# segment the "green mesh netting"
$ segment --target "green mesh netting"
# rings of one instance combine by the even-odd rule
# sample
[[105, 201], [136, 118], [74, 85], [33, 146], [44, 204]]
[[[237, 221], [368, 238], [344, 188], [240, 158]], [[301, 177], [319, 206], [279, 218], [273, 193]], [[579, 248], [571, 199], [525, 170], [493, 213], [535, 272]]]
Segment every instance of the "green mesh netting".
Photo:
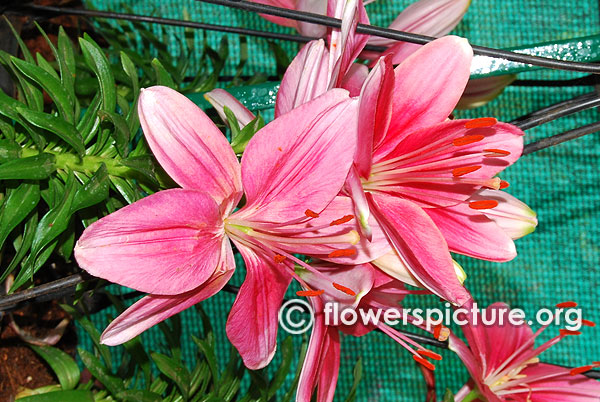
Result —
[[[522, 309], [533, 319], [536, 310], [566, 300], [576, 300], [585, 308], [587, 318], [600, 322], [600, 315], [595, 307], [600, 283], [600, 172], [600, 135], [594, 134], [523, 158], [505, 172], [502, 177], [512, 183], [508, 191], [526, 202], [539, 214], [539, 227], [533, 234], [517, 241], [519, 255], [513, 262], [501, 264], [484, 262], [467, 258], [458, 258], [469, 276], [466, 283], [481, 306], [500, 300]], [[467, 37], [474, 44], [498, 47], [507, 47], [598, 33], [599, 13], [597, 1], [585, 0], [577, 2], [549, 0], [475, 0], [455, 33]], [[426, 390], [419, 371], [409, 354], [380, 332], [361, 338], [342, 337], [342, 359], [337, 395], [344, 398], [352, 384], [352, 368], [357, 358], [362, 356], [364, 363], [363, 379], [358, 391], [359, 401], [422, 401]], [[133, 12], [181, 19], [186, 12], [192, 20], [282, 32], [290, 31], [269, 23], [255, 15], [188, 0], [150, 1], [87, 0], [87, 4], [99, 9], [121, 11], [126, 4]], [[584, 88], [509, 87], [502, 96], [485, 107], [472, 111], [459, 113], [459, 117], [494, 116], [505, 121], [590, 90]], [[600, 343], [597, 329], [588, 329], [586, 337], [568, 338], [543, 355], [544, 361], [574, 366], [600, 359]], [[222, 292], [203, 304], [219, 337], [218, 352], [222, 365], [227, 359], [230, 347], [224, 333], [225, 322], [234, 297], [230, 294]], [[457, 358], [449, 352], [442, 352], [444, 358], [435, 371], [440, 396], [447, 387], [456, 392], [467, 379], [466, 372]], [[598, 112], [593, 110], [528, 131], [526, 143], [598, 120]], [[266, 40], [249, 37], [249, 61], [243, 73], [265, 72], [274, 75], [275, 65]], [[401, 0], [393, 2], [379, 0], [367, 7], [372, 23], [386, 26], [409, 1]], [[191, 364], [195, 358], [189, 335], [200, 332], [201, 324], [195, 311], [191, 309], [182, 314], [184, 333], [183, 353]], [[158, 330], [150, 330], [142, 335], [144, 343], [159, 351], [164, 343]], [[441, 307], [436, 297], [408, 299], [407, 307]], [[527, 74], [520, 78], [569, 78], [577, 75], [560, 72], [541, 71]], [[234, 73], [237, 62], [238, 38], [230, 36], [231, 59], [226, 74]], [[183, 36], [183, 29], [168, 28], [170, 47], [176, 49], [175, 36]], [[96, 315], [93, 319], [100, 328], [106, 323], [107, 311]], [[223, 34], [205, 33], [211, 45], [216, 46]], [[80, 345], [88, 349], [93, 348], [89, 339], [80, 331]], [[240, 268], [230, 283], [241, 284], [245, 275]], [[286, 43], [283, 48], [293, 55], [299, 45]], [[197, 32], [195, 39], [200, 48], [203, 38], [202, 33]], [[281, 358], [277, 354], [271, 367], [276, 367]], [[297, 348], [302, 338], [295, 335], [294, 343]], [[280, 331], [280, 340], [288, 335]]]

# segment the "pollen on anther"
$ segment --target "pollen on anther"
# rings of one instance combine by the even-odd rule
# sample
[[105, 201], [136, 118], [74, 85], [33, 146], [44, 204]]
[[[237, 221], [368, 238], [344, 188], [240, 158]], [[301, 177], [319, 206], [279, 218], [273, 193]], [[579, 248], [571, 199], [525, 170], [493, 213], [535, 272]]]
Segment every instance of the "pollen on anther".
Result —
[[457, 138], [452, 141], [453, 146], [462, 146], [470, 144], [481, 141], [485, 138], [483, 135], [465, 135], [465, 136]]
[[565, 302], [564, 302], [556, 304], [556, 307], [559, 308], [572, 308], [577, 307], [577, 303], [572, 301], [567, 301]]
[[507, 181], [503, 180], [501, 180], [500, 185], [500, 187], [498, 188], [503, 189], [508, 188], [510, 185]]
[[586, 372], [594, 368], [594, 366], [592, 365], [587, 365], [585, 366], [573, 368], [570, 372], [570, 375], [573, 376]]
[[560, 328], [559, 331], [560, 336], [570, 336], [568, 335], [576, 336], [581, 334], [581, 332], [572, 330], [564, 329]]
[[296, 294], [297, 296], [304, 297], [319, 296], [324, 293], [324, 290], [305, 290], [301, 291], [297, 291]]
[[482, 151], [487, 152], [489, 153], [484, 155], [484, 156], [489, 157], [502, 157], [510, 155], [510, 152], [505, 150], [499, 149], [485, 149]]
[[350, 296], [356, 296], [356, 294], [353, 290], [349, 288], [334, 282], [332, 284], [334, 288]]
[[335, 250], [328, 254], [329, 259], [330, 258], [336, 258], [341, 257], [352, 256], [356, 254], [356, 250], [352, 248], [348, 248], [350, 249], [341, 249]]
[[353, 218], [354, 220], [354, 215], [346, 215], [341, 218], [334, 220], [330, 223], [330, 226], [334, 226], [343, 224], [352, 220]]
[[490, 209], [495, 207], [498, 206], [498, 201], [494, 200], [482, 200], [478, 201], [475, 201], [469, 202], [469, 207], [473, 209], [479, 210], [486, 209]]
[[286, 259], [286, 257], [282, 255], [276, 254], [274, 257], [274, 261], [279, 264], [283, 263]]
[[428, 350], [418, 350], [417, 353], [422, 356], [428, 357], [438, 361], [442, 360], [442, 356], [432, 351]]
[[473, 119], [465, 123], [465, 128], [470, 129], [474, 128], [478, 128], [489, 127], [494, 125], [497, 123], [497, 119], [492, 117], [485, 117], [483, 118], [479, 118]]
[[461, 167], [455, 168], [452, 170], [452, 174], [454, 177], [458, 177], [477, 171], [483, 166], [467, 166], [465, 167]]
[[594, 327], [596, 326], [596, 323], [592, 321], [586, 319], [582, 319], [581, 322], [581, 323], [583, 326]]
[[418, 355], [413, 355], [413, 358], [414, 360], [430, 370], [434, 371], [435, 370], [435, 366], [430, 362]]
[[309, 209], [308, 208], [305, 212], [305, 215], [308, 217], [313, 218], [317, 218], [320, 216], [317, 213]]

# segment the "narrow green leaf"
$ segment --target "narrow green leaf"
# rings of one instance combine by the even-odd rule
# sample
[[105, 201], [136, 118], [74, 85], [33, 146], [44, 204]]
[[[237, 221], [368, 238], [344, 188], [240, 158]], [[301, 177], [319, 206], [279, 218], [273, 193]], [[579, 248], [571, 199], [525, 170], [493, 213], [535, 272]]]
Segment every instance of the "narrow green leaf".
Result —
[[359, 358], [356, 363], [353, 370], [353, 378], [354, 378], [352, 387], [348, 394], [347, 399], [346, 397], [346, 402], [351, 402], [356, 400], [356, 392], [359, 384], [362, 378], [362, 373], [363, 369], [362, 362], [362, 358]]
[[138, 200], [141, 199], [141, 195], [133, 188], [133, 184], [126, 180], [120, 177], [114, 176], [109, 176], [110, 180], [114, 187], [125, 200], [129, 205]]
[[15, 189], [11, 191], [1, 208], [0, 217], [0, 247], [1, 249], [6, 239], [12, 230], [25, 219], [38, 203], [40, 199], [40, 189], [39, 184], [23, 182]]
[[125, 390], [124, 387], [123, 380], [118, 377], [111, 374], [104, 365], [103, 366], [98, 358], [92, 354], [78, 347], [78, 353], [83, 363], [94, 377], [104, 385], [112, 395], [116, 395]]
[[91, 102], [83, 115], [77, 124], [76, 128], [81, 134], [84, 139], [84, 144], [86, 145], [92, 140], [100, 126], [100, 119], [97, 114], [100, 109], [101, 105], [101, 97], [99, 93], [93, 97]]
[[58, 238], [47, 245], [45, 249], [36, 255], [30, 254], [25, 261], [16, 277], [12, 286], [7, 293], [11, 294], [29, 281], [32, 283], [33, 276], [51, 256], [58, 243]]
[[64, 59], [66, 65], [71, 73], [71, 74], [75, 74], [76, 70], [75, 52], [73, 46], [73, 44], [62, 26], [60, 26], [58, 36], [58, 48], [59, 58]]
[[201, 352], [204, 356], [208, 365], [214, 382], [218, 383], [219, 379], [219, 375], [217, 363], [217, 359], [214, 350], [208, 342], [201, 340], [196, 337], [192, 335], [193, 342], [197, 345]]
[[103, 164], [85, 184], [76, 191], [71, 209], [71, 213], [72, 213], [99, 203], [108, 198], [110, 184], [106, 166]]
[[294, 355], [293, 346], [293, 342], [291, 337], [287, 337], [282, 343], [281, 346], [282, 360], [276, 372], [271, 380], [269, 384], [268, 391], [268, 397], [270, 398], [274, 397], [276, 392], [283, 384], [290, 370], [292, 359]]
[[163, 66], [157, 58], [152, 60], [151, 64], [156, 74], [156, 80], [158, 85], [162, 85], [176, 90], [176, 85], [171, 76]]
[[19, 59], [15, 57], [11, 58], [13, 64], [26, 76], [42, 87], [54, 102], [60, 115], [61, 115], [66, 122], [73, 124], [74, 122], [73, 107], [74, 106], [72, 100], [59, 79], [50, 74], [42, 68], [35, 65]]
[[29, 396], [22, 398], [17, 399], [20, 402], [94, 402], [95, 400], [92, 392], [88, 390], [69, 390], [67, 391], [57, 391], [36, 395]]
[[23, 103], [7, 95], [0, 89], [0, 114], [18, 123], [25, 128], [25, 129], [30, 135], [36, 146], [39, 150], [43, 150], [46, 144], [45, 139], [33, 130], [30, 125], [25, 123], [17, 111], [17, 108], [21, 107], [25, 108], [28, 106]]
[[0, 139], [0, 164], [19, 158], [21, 153], [21, 146], [13, 140], [5, 139]]
[[4, 272], [0, 277], [0, 283], [4, 282], [8, 276], [18, 265], [25, 257], [27, 253], [30, 249], [34, 237], [38, 222], [38, 217], [37, 213], [34, 213], [25, 224], [24, 231], [20, 244], [16, 245], [15, 243], [15, 249], [17, 252]]
[[265, 125], [263, 118], [259, 114], [241, 130], [237, 136], [232, 140], [231, 144], [233, 149], [236, 154], [242, 154], [245, 148], [254, 135]]
[[90, 37], [86, 35], [85, 38], [79, 38], [79, 42], [87, 65], [90, 67], [97, 77], [102, 95], [103, 101], [103, 109], [112, 111], [115, 110], [116, 104], [116, 92], [114, 76], [111, 71], [110, 63], [101, 49]]
[[178, 362], [174, 359], [159, 353], [152, 353], [151, 356], [157, 367], [160, 371], [162, 373], [170, 379], [174, 381], [177, 386], [180, 390], [184, 399], [187, 400], [189, 395], [189, 389], [191, 381], [191, 375], [185, 366], [183, 366], [181, 362]]
[[81, 157], [85, 154], [85, 147], [81, 136], [74, 125], [63, 119], [47, 113], [30, 110], [23, 108], [17, 108], [17, 111], [29, 122], [35, 126], [49, 131], [53, 133], [70, 145]]
[[118, 152], [122, 157], [126, 157], [129, 149], [129, 128], [127, 122], [124, 117], [116, 113], [103, 110], [98, 111], [98, 116], [103, 120], [107, 120], [111, 122], [114, 128], [111, 133], [115, 141], [116, 148]]
[[455, 400], [455, 399], [454, 395], [450, 389], [446, 389], [446, 391], [443, 397], [443, 402], [454, 402]]
[[160, 402], [163, 400], [160, 394], [145, 390], [129, 390], [127, 391], [123, 391], [116, 395], [119, 399], [125, 402]]
[[55, 156], [47, 153], [43, 153], [29, 157], [17, 159], [0, 165], [0, 180], [16, 179], [21, 180], [40, 180], [48, 178], [50, 174], [56, 170], [55, 161]]
[[232, 143], [236, 140], [240, 133], [239, 123], [236, 116], [230, 108], [224, 105], [223, 110], [223, 111], [227, 119], [228, 124], [231, 131], [231, 135]]
[[49, 74], [54, 78], [58, 80], [60, 79], [59, 75], [49, 62], [39, 53], [37, 53], [36, 56], [37, 65]]
[[30, 345], [31, 348], [48, 363], [56, 375], [63, 390], [71, 390], [78, 384], [80, 376], [79, 368], [73, 358], [61, 350], [60, 349], [48, 346], [44, 347]]
[[138, 96], [140, 89], [139, 80], [137, 70], [134, 64], [125, 52], [121, 51], [120, 56], [121, 64], [124, 71], [131, 81], [134, 97]]
[[139, 156], [135, 156], [120, 160], [119, 163], [141, 174], [142, 178], [146, 179], [151, 185], [158, 186], [160, 185], [156, 177], [154, 160], [151, 155], [143, 155]]

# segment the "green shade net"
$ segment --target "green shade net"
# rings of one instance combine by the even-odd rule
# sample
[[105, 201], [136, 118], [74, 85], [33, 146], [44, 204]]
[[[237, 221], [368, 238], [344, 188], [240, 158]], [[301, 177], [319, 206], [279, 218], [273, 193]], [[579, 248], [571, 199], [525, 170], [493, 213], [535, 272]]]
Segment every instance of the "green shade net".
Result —
[[[567, 300], [575, 300], [583, 307], [586, 318], [600, 322], [600, 316], [595, 306], [598, 298], [600, 254], [600, 135], [594, 134], [522, 158], [502, 174], [502, 178], [510, 182], [509, 192], [527, 203], [538, 213], [540, 224], [534, 233], [517, 241], [518, 257], [509, 263], [499, 264], [458, 257], [468, 276], [466, 284], [481, 306], [500, 301], [525, 310], [528, 319], [533, 319], [537, 310]], [[466, 16], [454, 32], [469, 39], [474, 44], [495, 47], [507, 47], [595, 34], [599, 26], [598, 2], [582, 0], [575, 5], [570, 1], [528, 0], [477, 0], [472, 3]], [[364, 363], [363, 378], [358, 390], [358, 401], [423, 401], [427, 391], [421, 375], [410, 354], [382, 333], [372, 333], [362, 338], [342, 337], [341, 365], [337, 391], [338, 399], [343, 400], [352, 385], [352, 367], [360, 356]], [[124, 11], [123, 5], [129, 6], [134, 13], [182, 19], [186, 13], [191, 20], [281, 32], [290, 30], [272, 24], [253, 14], [188, 0], [150, 1], [88, 0], [86, 5], [103, 10]], [[460, 117], [494, 116], [505, 122], [545, 106], [591, 91], [590, 87], [513, 87], [508, 88], [497, 100], [473, 111], [456, 113]], [[571, 366], [580, 366], [600, 359], [600, 345], [597, 328], [586, 328], [584, 336], [567, 338], [542, 355], [544, 361]], [[209, 315], [218, 337], [218, 355], [222, 366], [227, 360], [231, 346], [226, 340], [224, 327], [234, 296], [224, 292], [201, 304]], [[444, 358], [435, 371], [439, 396], [448, 388], [455, 392], [467, 381], [466, 371], [452, 352], [442, 351]], [[592, 110], [527, 131], [525, 138], [528, 142], [597, 121], [598, 111]], [[243, 74], [259, 72], [275, 75], [275, 63], [266, 39], [248, 38], [249, 59]], [[372, 24], [386, 26], [410, 2], [377, 1], [367, 6]], [[195, 309], [181, 313], [184, 333], [182, 351], [191, 365], [197, 357], [189, 335], [200, 333], [201, 323]], [[580, 75], [544, 70], [520, 75], [519, 79], [567, 79]], [[142, 335], [143, 342], [153, 350], [163, 350], [164, 341], [159, 331], [153, 328]], [[445, 307], [434, 297], [409, 297], [405, 307]], [[234, 74], [239, 58], [238, 36], [230, 35], [231, 58], [225, 74]], [[199, 49], [205, 36], [215, 48], [223, 34], [197, 31], [194, 37]], [[168, 27], [169, 47], [177, 53], [176, 37], [183, 37], [183, 29]], [[92, 317], [99, 329], [105, 326], [107, 317], [115, 314], [114, 310], [107, 310]], [[230, 283], [240, 285], [244, 279], [244, 270], [239, 268]], [[80, 330], [80, 345], [92, 350], [91, 340]], [[298, 50], [298, 44], [282, 43], [283, 48], [292, 56]], [[539, 337], [541, 342], [557, 333], [555, 326]], [[294, 344], [298, 351], [302, 336], [294, 336]], [[278, 366], [281, 357], [277, 353], [271, 367]], [[285, 390], [291, 382], [293, 373], [288, 376]], [[288, 335], [281, 329], [280, 340]]]

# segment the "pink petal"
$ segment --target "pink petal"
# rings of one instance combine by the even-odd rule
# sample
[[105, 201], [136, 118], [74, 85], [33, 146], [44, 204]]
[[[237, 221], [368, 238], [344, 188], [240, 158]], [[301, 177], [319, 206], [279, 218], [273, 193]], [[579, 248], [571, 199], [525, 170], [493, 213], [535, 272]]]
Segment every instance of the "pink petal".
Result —
[[502, 93], [504, 89], [514, 81], [517, 77], [516, 75], [502, 75], [476, 79], [470, 79], [462, 96], [456, 107], [458, 109], [470, 109], [482, 106], [495, 98]]
[[[326, 15], [327, 9], [327, 2], [320, 0], [297, 0], [296, 8], [297, 10], [321, 15]], [[301, 21], [298, 21], [298, 32], [302, 35], [317, 38], [324, 37], [327, 31], [326, 27], [322, 25], [314, 24]]]
[[497, 190], [481, 189], [471, 196], [470, 200], [474, 201], [483, 200], [494, 200], [498, 202], [498, 206], [490, 209], [482, 210], [483, 213], [505, 231], [507, 235], [513, 239], [517, 239], [533, 232], [538, 224], [536, 213], [524, 203], [506, 192]]
[[236, 244], [246, 263], [247, 274], [229, 314], [226, 326], [226, 332], [229, 339], [241, 355], [245, 365], [250, 369], [255, 370], [265, 367], [271, 360], [276, 350], [277, 342], [278, 313], [285, 293], [291, 281], [291, 275], [275, 264], [271, 258], [258, 256], [254, 251], [240, 244]]
[[349, 95], [352, 97], [359, 96], [363, 85], [369, 73], [368, 67], [366, 65], [357, 63], [353, 63], [350, 67], [348, 71], [344, 76], [340, 86], [345, 89], [349, 91]]
[[414, 276], [428, 289], [440, 297], [460, 306], [473, 299], [460, 282], [456, 274], [445, 240], [431, 219], [415, 204], [397, 197], [393, 197], [382, 195], [373, 195], [369, 193], [368, 197], [372, 212], [386, 233], [391, 244]]
[[424, 287], [412, 274], [407, 266], [394, 250], [392, 250], [371, 262], [375, 266], [388, 275], [402, 282], [412, 286], [424, 288]]
[[[350, 170], [344, 187], [344, 192], [348, 194], [353, 200], [355, 215], [359, 223], [360, 232], [367, 240], [372, 241], [373, 237], [373, 231], [369, 224], [370, 214], [369, 207], [360, 177], [355, 163]], [[357, 149], [357, 153], [359, 153], [358, 148]]]
[[397, 141], [413, 131], [442, 122], [450, 115], [464, 90], [470, 74], [470, 65], [473, 54], [472, 50], [466, 39], [449, 36], [434, 41], [424, 46], [409, 57], [394, 70], [396, 78], [393, 101], [393, 116], [388, 135], [393, 135], [392, 142]]
[[185, 96], [167, 87], [156, 86], [143, 90], [140, 95], [138, 107], [140, 122], [146, 138], [156, 158], [169, 175], [183, 188], [200, 189], [210, 194], [218, 203], [241, 192], [241, 176], [239, 164], [235, 155], [225, 137], [204, 112]]
[[450, 251], [486, 260], [502, 262], [512, 260], [517, 254], [513, 240], [493, 221], [480, 212], [471, 208], [466, 204], [459, 204], [451, 207], [439, 208], [425, 208], [425, 212], [430, 216], [442, 233], [448, 244]]
[[280, 85], [276, 100], [275, 111], [275, 117], [280, 116], [305, 103], [312, 100], [326, 92], [329, 82], [328, 64], [329, 52], [325, 47], [323, 40], [312, 41], [303, 47], [293, 60], [286, 71]]
[[322, 361], [319, 374], [319, 379], [317, 397], [317, 401], [322, 401], [329, 402], [333, 401], [338, 377], [340, 362], [340, 342], [339, 331], [333, 327], [328, 327], [324, 343], [323, 344]]
[[393, 65], [398, 65], [402, 63], [410, 56], [414, 53], [418, 51], [423, 45], [413, 43], [403, 42], [397, 42], [393, 44], [386, 50], [380, 56], [386, 56], [390, 57]]
[[[540, 379], [528, 383], [534, 390], [531, 397], [532, 402], [587, 402], [598, 401], [600, 398], [600, 382], [582, 375], [570, 375], [570, 369], [549, 364], [539, 363], [525, 368], [521, 373], [531, 378], [536, 377]], [[536, 390], [539, 388], [552, 388], [555, 390]]]
[[232, 111], [238, 121], [240, 130], [254, 119], [255, 115], [251, 112], [233, 96], [228, 92], [220, 88], [216, 88], [204, 95], [205, 99], [215, 108], [221, 119], [225, 124], [228, 124], [228, 120], [224, 112], [224, 108], [225, 106]]
[[358, 131], [359, 135], [355, 163], [359, 173], [363, 178], [368, 178], [370, 174], [372, 163], [372, 155], [373, 151], [385, 136], [389, 126], [392, 115], [392, 105], [390, 101], [392, 97], [392, 91], [394, 88], [394, 76], [391, 64], [389, 58], [385, 58], [380, 59], [367, 78], [362, 89], [359, 99], [359, 110], [360, 118], [358, 122], [359, 126]]
[[[518, 159], [521, 154], [523, 145], [523, 132], [515, 126], [504, 123], [497, 123], [487, 127], [467, 128], [468, 120], [451, 120], [412, 132], [406, 137], [392, 150], [388, 150], [384, 156], [376, 150], [375, 162], [382, 162], [395, 158], [401, 159], [394, 165], [395, 179], [399, 184], [393, 188], [394, 192], [425, 207], [443, 207], [457, 204], [466, 200], [477, 190], [483, 186], [500, 186], [500, 180], [493, 177]], [[462, 146], [461, 141], [474, 137], [475, 141]], [[460, 169], [472, 168], [477, 170], [461, 174]], [[506, 154], [497, 154], [497, 150]]]
[[119, 345], [130, 340], [147, 329], [184, 310], [195, 304], [212, 296], [223, 288], [233, 274], [235, 266], [235, 262], [229, 241], [223, 241], [224, 248], [219, 267], [208, 280], [196, 289], [182, 294], [170, 296], [149, 295], [141, 299], [112, 321], [102, 334], [101, 343], [111, 346]]
[[167, 295], [175, 295], [195, 289], [206, 281], [216, 269], [224, 240], [223, 223], [218, 206], [208, 194], [194, 190], [173, 189], [159, 192], [142, 199], [111, 214], [90, 225], [78, 240], [74, 251], [78, 264], [92, 275], [147, 293]]
[[[422, 35], [438, 37], [448, 34], [461, 20], [468, 8], [471, 0], [420, 0], [407, 6], [390, 25], [388, 28]], [[373, 45], [386, 46], [397, 42], [385, 38], [371, 37], [368, 43]]]
[[336, 89], [276, 119], [259, 131], [249, 143], [242, 158], [243, 182], [248, 204], [237, 214], [253, 216], [254, 220], [268, 222], [282, 222], [303, 217], [307, 209], [319, 213], [328, 205], [339, 192], [343, 185], [352, 163], [356, 145], [356, 131], [357, 101], [348, 99], [346, 90]]
[[[249, 0], [255, 3], [263, 4], [283, 8], [292, 9], [296, 8], [296, 0]], [[297, 29], [298, 25], [298, 22], [294, 20], [266, 14], [258, 14], [263, 18], [273, 23], [284, 26], [292, 27]]]

